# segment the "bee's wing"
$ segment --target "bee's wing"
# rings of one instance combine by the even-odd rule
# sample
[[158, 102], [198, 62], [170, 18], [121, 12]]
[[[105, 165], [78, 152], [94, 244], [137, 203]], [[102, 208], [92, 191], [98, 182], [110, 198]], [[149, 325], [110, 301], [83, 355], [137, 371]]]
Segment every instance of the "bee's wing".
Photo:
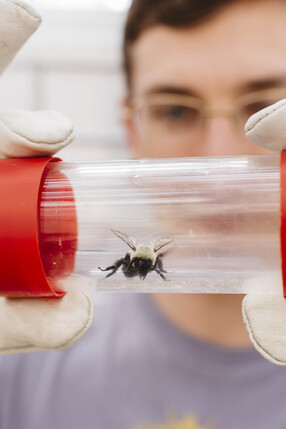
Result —
[[112, 232], [126, 243], [131, 249], [135, 251], [137, 246], [136, 242], [133, 238], [126, 235], [126, 234], [116, 230], [111, 229]]
[[154, 252], [156, 252], [160, 249], [168, 244], [174, 240], [170, 238], [163, 238], [165, 239], [160, 239], [151, 243], [152, 246], [154, 250]]

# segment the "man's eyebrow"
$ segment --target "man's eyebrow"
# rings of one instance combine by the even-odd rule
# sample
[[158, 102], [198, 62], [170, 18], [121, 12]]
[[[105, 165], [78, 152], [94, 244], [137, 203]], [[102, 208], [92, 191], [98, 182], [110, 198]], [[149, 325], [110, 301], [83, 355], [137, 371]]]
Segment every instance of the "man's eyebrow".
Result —
[[176, 94], [194, 96], [198, 96], [198, 94], [196, 91], [189, 88], [184, 87], [180, 86], [164, 85], [154, 85], [146, 90], [145, 94], [147, 95], [152, 94], [163, 94], [161, 93], [168, 94]]
[[284, 74], [283, 76], [264, 78], [251, 81], [246, 84], [242, 86], [241, 91], [245, 93], [271, 88], [286, 86], [286, 77]]
[[[242, 85], [239, 90], [240, 93], [245, 93], [252, 92], [260, 90], [267, 89], [284, 86], [286, 87], [286, 75], [281, 75], [283, 76], [278, 76], [262, 78], [255, 79]], [[200, 97], [200, 94], [195, 90], [191, 88], [183, 86], [177, 85], [161, 85], [160, 84], [151, 86], [144, 91], [144, 95], [155, 94], [174, 94], [187, 95], [196, 97]]]

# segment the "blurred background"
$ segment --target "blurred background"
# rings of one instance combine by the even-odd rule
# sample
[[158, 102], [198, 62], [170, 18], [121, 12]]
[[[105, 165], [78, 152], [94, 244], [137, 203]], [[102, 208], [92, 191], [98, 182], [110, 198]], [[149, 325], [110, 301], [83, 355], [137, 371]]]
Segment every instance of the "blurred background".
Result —
[[0, 110], [13, 109], [22, 109], [35, 110], [48, 109], [57, 110], [70, 117], [75, 125], [76, 139], [70, 147], [59, 152], [59, 156], [66, 161], [87, 161], [128, 157], [120, 122], [120, 107], [125, 89], [121, 68], [121, 48], [123, 27], [130, 0], [25, 0], [41, 14], [43, 22], [17, 55], [12, 63], [4, 72], [0, 79]]

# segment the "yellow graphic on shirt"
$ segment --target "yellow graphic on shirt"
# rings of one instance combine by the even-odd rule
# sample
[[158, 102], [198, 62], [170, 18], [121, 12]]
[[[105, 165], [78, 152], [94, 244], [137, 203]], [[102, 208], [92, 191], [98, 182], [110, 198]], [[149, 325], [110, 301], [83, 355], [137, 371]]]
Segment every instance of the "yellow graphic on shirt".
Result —
[[204, 423], [206, 424], [201, 424], [196, 417], [192, 415], [189, 415], [182, 419], [169, 419], [164, 423], [142, 424], [137, 425], [129, 428], [127, 429], [215, 429], [216, 425], [209, 423], [211, 422]]

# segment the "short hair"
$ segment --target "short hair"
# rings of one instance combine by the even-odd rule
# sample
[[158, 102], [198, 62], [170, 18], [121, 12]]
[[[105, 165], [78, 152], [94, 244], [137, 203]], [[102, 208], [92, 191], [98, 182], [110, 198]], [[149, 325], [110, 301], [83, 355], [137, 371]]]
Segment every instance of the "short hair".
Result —
[[207, 19], [213, 15], [226, 5], [235, 2], [239, 0], [133, 0], [128, 13], [125, 25], [123, 44], [123, 70], [125, 75], [127, 86], [130, 90], [131, 84], [132, 67], [131, 52], [132, 46], [142, 33], [147, 29], [158, 24], [164, 25], [175, 28], [186, 28], [194, 26]]

